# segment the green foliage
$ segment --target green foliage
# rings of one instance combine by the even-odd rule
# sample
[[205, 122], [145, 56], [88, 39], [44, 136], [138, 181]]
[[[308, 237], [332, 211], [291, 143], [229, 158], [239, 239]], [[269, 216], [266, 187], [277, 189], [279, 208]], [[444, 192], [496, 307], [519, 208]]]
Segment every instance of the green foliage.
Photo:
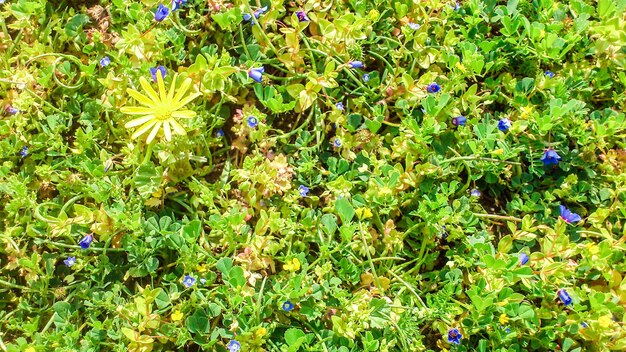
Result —
[[[510, 0], [426, 1], [303, 1], [188, 1], [159, 22], [153, 17], [159, 2], [8, 0], [0, 5], [0, 251], [0, 351], [116, 351], [227, 350], [231, 340], [241, 344], [241, 351], [620, 351], [626, 349], [626, 228], [626, 142], [626, 36], [626, 0]], [[191, 91], [202, 96], [184, 105], [197, 115], [176, 117], [187, 133], [167, 142], [162, 131], [151, 144], [123, 127], [132, 118], [119, 110], [134, 103], [126, 89], [140, 89], [140, 76], [153, 83], [150, 68], [166, 67], [166, 88], [176, 74], [192, 80]], [[581, 221], [568, 223], [560, 205], [581, 216]], [[259, 84], [248, 71], [262, 66], [265, 71]], [[549, 165], [543, 155], [552, 149], [561, 160]], [[457, 345], [447, 335], [452, 328], [463, 336]], [[86, 250], [80, 240], [91, 233], [95, 239]], [[426, 89], [434, 82], [441, 88], [436, 93]], [[563, 304], [563, 291], [571, 297], [571, 304]], [[500, 127], [506, 118], [511, 128]]]

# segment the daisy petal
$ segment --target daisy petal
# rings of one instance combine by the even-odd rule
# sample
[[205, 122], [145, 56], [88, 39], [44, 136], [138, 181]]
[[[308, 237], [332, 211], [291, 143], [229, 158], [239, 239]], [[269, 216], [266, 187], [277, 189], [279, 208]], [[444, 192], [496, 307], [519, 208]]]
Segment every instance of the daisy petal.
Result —
[[168, 101], [173, 102], [172, 98], [173, 98], [175, 90], [176, 90], [176, 83], [178, 76], [177, 72], [173, 77], [167, 97]]
[[180, 135], [186, 135], [186, 130], [174, 119], [168, 119], [169, 123], [171, 124], [174, 131], [176, 133]]
[[187, 78], [183, 83], [176, 94], [172, 101], [177, 101], [181, 99], [186, 93], [191, 85], [192, 81], [191, 78]]
[[150, 144], [154, 139], [160, 128], [162, 124], [162, 122], [160, 121], [155, 124], [146, 141], [147, 144]]
[[133, 139], [137, 138], [149, 130], [152, 126], [158, 122], [158, 121], [153, 119], [145, 123], [142, 127], [135, 131], [131, 137]]
[[119, 110], [123, 113], [131, 115], [144, 115], [153, 113], [155, 109], [148, 107], [123, 107]]
[[162, 75], [158, 74], [156, 75], [157, 79], [157, 82], [159, 91], [159, 95], [162, 103], [166, 103], [167, 101], [167, 94], [164, 82]]
[[192, 118], [196, 116], [196, 112], [191, 110], [183, 110], [181, 111], [176, 111], [172, 112], [171, 116], [177, 118]]
[[202, 94], [198, 93], [194, 93], [179, 101], [176, 101], [176, 105], [174, 106], [173, 110], [177, 110], [181, 108]]
[[148, 81], [143, 77], [140, 77], [140, 83], [144, 90], [151, 99], [156, 103], [160, 102], [160, 100], [157, 93], [152, 87]]
[[153, 106], [154, 102], [144, 95], [137, 91], [131, 88], [127, 89], [127, 93], [130, 95], [141, 104], [145, 105], [146, 106]]
[[163, 122], [163, 124], [164, 134], [167, 141], [170, 142], [171, 140], [171, 131], [169, 122], [167, 120]]
[[130, 121], [125, 124], [125, 128], [132, 128], [138, 126], [147, 122], [148, 121], [152, 120], [155, 116], [153, 115], [147, 115], [142, 117], [134, 119]]

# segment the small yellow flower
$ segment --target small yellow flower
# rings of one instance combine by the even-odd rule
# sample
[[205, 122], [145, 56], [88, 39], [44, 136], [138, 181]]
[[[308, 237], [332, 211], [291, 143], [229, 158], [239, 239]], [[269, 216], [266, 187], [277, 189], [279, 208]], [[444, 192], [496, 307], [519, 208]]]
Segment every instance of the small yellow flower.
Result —
[[207, 272], [208, 269], [207, 268], [206, 264], [201, 264], [197, 266], [196, 270], [201, 273]]
[[610, 314], [602, 316], [598, 319], [598, 323], [601, 327], [606, 328], [610, 328], [613, 324], [614, 323], [612, 319]]
[[296, 258], [291, 259], [293, 260], [288, 260], [284, 265], [284, 269], [290, 271], [296, 271], [300, 270], [301, 265], [299, 260]]
[[499, 318], [499, 321], [501, 325], [505, 325], [508, 324], [509, 320], [509, 317], [505, 314], [501, 314]]
[[261, 327], [255, 331], [255, 335], [259, 338], [260, 338], [266, 335], [267, 331], [264, 327]]
[[186, 131], [177, 119], [182, 118], [193, 118], [197, 114], [191, 110], [180, 110], [185, 105], [198, 97], [201, 93], [195, 93], [185, 96], [191, 85], [192, 80], [187, 78], [176, 93], [176, 83], [178, 75], [174, 76], [168, 93], [166, 90], [162, 75], [157, 73], [156, 75], [159, 94], [155, 91], [144, 77], [140, 77], [140, 83], [146, 94], [145, 95], [133, 89], [127, 89], [128, 94], [145, 107], [133, 106], [135, 107], [122, 107], [120, 112], [131, 115], [145, 115], [125, 123], [125, 128], [130, 128], [141, 126], [133, 133], [132, 138], [134, 139], [151, 130], [146, 141], [149, 145], [162, 127], [166, 140], [171, 141], [172, 129], [174, 133], [181, 135], [186, 135]]
[[356, 214], [358, 218], [362, 220], [365, 219], [371, 218], [373, 215], [372, 211], [368, 208], [363, 207], [361, 208], [357, 208], [355, 211]]
[[183, 314], [180, 310], [176, 310], [171, 316], [171, 320], [174, 321], [178, 321], [182, 320], [183, 316]]

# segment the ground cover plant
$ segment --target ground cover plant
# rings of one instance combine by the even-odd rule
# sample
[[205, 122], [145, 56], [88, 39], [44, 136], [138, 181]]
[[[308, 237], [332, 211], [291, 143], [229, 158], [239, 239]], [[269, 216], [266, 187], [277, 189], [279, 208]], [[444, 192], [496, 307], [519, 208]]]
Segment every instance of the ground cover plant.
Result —
[[625, 351], [626, 153], [626, 15], [626, 0], [393, 1], [371, 0], [232, 0], [138, 0], [0, 0], [0, 350], [5, 351], [604, 351]]

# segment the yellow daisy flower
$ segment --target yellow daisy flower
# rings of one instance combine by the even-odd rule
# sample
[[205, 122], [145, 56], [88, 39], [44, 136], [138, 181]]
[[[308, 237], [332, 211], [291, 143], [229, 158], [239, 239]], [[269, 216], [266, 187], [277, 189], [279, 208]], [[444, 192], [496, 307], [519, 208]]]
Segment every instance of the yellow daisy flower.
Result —
[[131, 115], [145, 115], [125, 123], [125, 128], [130, 128], [141, 126], [133, 133], [132, 138], [134, 139], [151, 130], [146, 141], [149, 144], [153, 141], [162, 126], [164, 135], [167, 141], [171, 141], [172, 131], [177, 134], [182, 135], [186, 135], [186, 131], [177, 119], [182, 118], [193, 118], [197, 114], [191, 110], [180, 110], [185, 105], [201, 95], [200, 93], [195, 93], [185, 96], [191, 85], [192, 81], [189, 77], [184, 81], [178, 90], [176, 89], [177, 73], [173, 78], [171, 85], [167, 93], [162, 75], [157, 73], [156, 75], [159, 94], [155, 91], [144, 77], [140, 77], [140, 83], [146, 93], [145, 95], [133, 89], [128, 88], [126, 92], [145, 107], [136, 106], [132, 107], [122, 107], [120, 112]]

